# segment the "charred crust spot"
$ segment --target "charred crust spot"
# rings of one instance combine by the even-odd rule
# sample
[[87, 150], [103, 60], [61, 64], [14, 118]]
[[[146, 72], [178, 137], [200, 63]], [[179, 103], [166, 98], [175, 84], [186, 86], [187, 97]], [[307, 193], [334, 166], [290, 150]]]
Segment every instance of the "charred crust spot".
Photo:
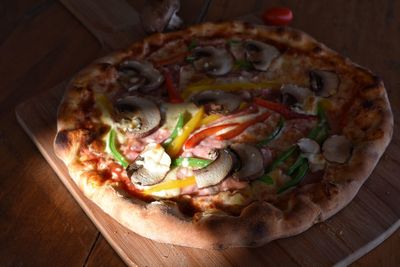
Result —
[[365, 109], [370, 109], [374, 106], [374, 102], [371, 100], [366, 100], [362, 102], [362, 107]]
[[302, 37], [298, 32], [294, 31], [293, 30], [290, 34], [290, 38], [294, 41], [300, 41]]
[[382, 85], [383, 81], [379, 76], [374, 75], [372, 78], [372, 83], [368, 84], [370, 85], [365, 86], [363, 90], [365, 91], [373, 89]]
[[329, 199], [330, 199], [336, 195], [337, 195], [338, 191], [338, 189], [336, 185], [331, 183], [326, 183], [325, 186], [325, 193], [328, 198]]
[[252, 238], [250, 239], [254, 240], [260, 238], [261, 238], [266, 235], [267, 229], [264, 222], [263, 221], [259, 221], [254, 224], [251, 224], [249, 228], [249, 232]]
[[98, 66], [100, 71], [105, 71], [109, 68], [113, 66], [112, 65], [108, 63], [104, 62], [100, 62], [102, 63], [97, 63], [97, 67]]
[[318, 54], [322, 52], [322, 47], [318, 45], [316, 45], [312, 50], [313, 53]]
[[67, 131], [63, 130], [63, 131], [58, 132], [55, 141], [55, 145], [61, 149], [68, 149], [69, 145], [69, 139]]
[[279, 35], [283, 35], [285, 32], [285, 28], [283, 27], [277, 27], [275, 30], [275, 32]]

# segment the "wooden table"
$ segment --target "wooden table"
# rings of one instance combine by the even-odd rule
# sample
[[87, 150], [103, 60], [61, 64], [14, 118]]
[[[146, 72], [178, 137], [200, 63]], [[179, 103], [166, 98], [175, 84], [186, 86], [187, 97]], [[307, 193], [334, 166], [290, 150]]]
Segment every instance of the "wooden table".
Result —
[[[111, 8], [107, 9], [111, 17], [97, 17], [91, 14], [101, 11], [93, 9], [93, 1], [20, 0], [16, 1], [3, 1], [0, 5], [0, 154], [0, 266], [123, 266], [124, 264], [77, 204], [17, 122], [14, 112], [16, 105], [40, 93], [52, 88], [72, 75], [93, 60], [114, 48], [127, 44], [131, 39], [129, 26], [137, 22], [135, 16], [130, 16], [129, 9], [120, 10]], [[400, 70], [400, 2], [387, 0], [363, 1], [306, 1], [284, 0], [278, 1], [236, 0], [184, 1], [181, 12], [187, 24], [205, 20], [224, 20], [259, 11], [266, 7], [281, 5], [292, 7], [295, 17], [292, 26], [302, 29], [341, 53], [351, 58], [356, 62], [371, 69], [384, 79], [394, 110], [400, 110], [400, 82], [397, 77]], [[400, 264], [400, 229], [371, 252], [357, 261], [354, 265], [379, 266], [394, 266]], [[140, 8], [145, 1], [120, 1], [114, 1], [132, 8]], [[107, 28], [107, 22], [120, 19], [121, 26], [116, 33]], [[96, 7], [105, 8], [112, 1], [97, 1]]]

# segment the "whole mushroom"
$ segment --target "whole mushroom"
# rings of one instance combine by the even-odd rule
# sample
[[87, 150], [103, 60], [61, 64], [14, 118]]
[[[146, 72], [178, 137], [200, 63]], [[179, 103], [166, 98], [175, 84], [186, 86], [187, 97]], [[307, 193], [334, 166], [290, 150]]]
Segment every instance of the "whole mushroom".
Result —
[[121, 85], [126, 89], [130, 91], [138, 90], [146, 93], [157, 88], [161, 85], [164, 80], [163, 75], [156, 69], [153, 66], [150, 62], [144, 61], [128, 60], [124, 61], [117, 66], [118, 76], [119, 74], [118, 80]]
[[148, 135], [156, 130], [160, 124], [161, 120], [161, 114], [159, 109], [155, 103], [148, 99], [142, 97], [134, 96], [128, 96], [120, 100], [119, 99], [115, 105], [115, 112], [117, 123], [116, 123], [118, 128], [134, 137], [140, 138]]
[[224, 48], [218, 48], [211, 46], [207, 46], [203, 47], [198, 47], [192, 50], [192, 56], [194, 60], [193, 64], [196, 69], [200, 71], [204, 71], [209, 74], [216, 76], [224, 75], [228, 73], [232, 69], [234, 62], [232, 55]]
[[272, 61], [280, 55], [279, 50], [273, 46], [260, 41], [252, 40], [247, 40], [244, 44], [246, 59], [252, 64], [255, 69], [262, 71], [266, 71], [270, 65]]

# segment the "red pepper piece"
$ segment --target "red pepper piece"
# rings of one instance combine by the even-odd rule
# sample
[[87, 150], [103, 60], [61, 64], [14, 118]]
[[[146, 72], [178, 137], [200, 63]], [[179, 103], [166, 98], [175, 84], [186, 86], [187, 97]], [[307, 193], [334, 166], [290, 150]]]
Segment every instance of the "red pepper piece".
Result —
[[176, 88], [171, 74], [168, 70], [164, 69], [163, 73], [168, 94], [170, 103], [182, 103], [183, 101], [182, 97], [181, 97]]
[[208, 137], [228, 127], [230, 127], [238, 125], [238, 123], [231, 123], [227, 124], [219, 125], [211, 127], [210, 127], [196, 133], [189, 138], [184, 145], [184, 150], [189, 149], [194, 147], [203, 140]]
[[215, 137], [219, 140], [227, 140], [233, 138], [237, 136], [247, 129], [250, 126], [256, 123], [265, 121], [271, 114], [269, 113], [263, 113], [256, 117], [251, 120], [250, 120], [239, 125], [232, 130], [220, 135], [219, 135]]
[[153, 64], [157, 67], [174, 64], [184, 61], [184, 60], [189, 53], [190, 52], [185, 51], [185, 52], [180, 53], [172, 56], [172, 57], [165, 59], [157, 61], [154, 61]]
[[262, 16], [264, 23], [267, 25], [284, 26], [289, 24], [293, 19], [293, 13], [289, 8], [283, 7], [274, 7], [265, 10]]
[[318, 117], [314, 115], [309, 115], [305, 114], [297, 113], [291, 110], [286, 106], [282, 104], [274, 102], [259, 98], [254, 98], [254, 103], [258, 105], [281, 114], [285, 119], [315, 119]]

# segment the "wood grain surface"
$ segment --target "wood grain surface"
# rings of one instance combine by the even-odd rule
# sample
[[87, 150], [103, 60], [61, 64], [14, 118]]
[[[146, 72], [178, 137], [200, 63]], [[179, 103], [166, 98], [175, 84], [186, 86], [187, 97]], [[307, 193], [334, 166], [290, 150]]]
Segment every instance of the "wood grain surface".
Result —
[[[0, 241], [0, 266], [124, 266], [122, 262], [79, 207], [17, 123], [13, 110], [16, 105], [53, 87], [99, 56], [105, 54], [112, 46], [101, 46], [76, 13], [72, 15], [69, 10], [55, 1], [1, 1], [0, 6], [1, 21], [0, 32], [0, 117], [0, 158], [2, 165], [0, 177]], [[369, 67], [384, 79], [395, 113], [395, 119], [399, 118], [400, 96], [399, 89], [400, 51], [397, 44], [400, 39], [399, 2], [395, 1], [293, 1], [190, 1], [194, 5], [186, 5], [182, 10], [182, 18], [195, 18], [203, 4], [209, 5], [205, 18], [209, 20], [218, 20], [231, 18], [252, 12], [260, 12], [264, 7], [278, 5], [290, 6], [294, 11], [295, 17], [292, 25], [303, 30], [362, 65]], [[397, 125], [394, 140], [375, 171], [353, 203], [356, 212], [344, 211], [338, 215], [348, 218], [347, 222], [333, 218], [325, 226], [313, 227], [311, 234], [329, 232], [346, 244], [342, 247], [333, 246], [322, 254], [328, 258], [334, 254], [352, 251], [356, 243], [367, 240], [378, 233], [398, 217], [399, 190], [396, 184], [400, 168], [399, 155], [400, 138]], [[308, 250], [319, 242], [299, 236], [271, 245], [270, 253], [259, 250], [251, 250], [250, 258], [255, 255], [268, 261], [271, 254], [281, 256], [279, 264], [283, 266], [303, 264], [318, 265], [324, 262], [312, 262], [307, 253], [298, 255], [297, 246]], [[362, 266], [396, 266], [399, 262], [400, 234], [397, 230], [388, 240], [354, 264]], [[233, 249], [229, 254], [245, 266], [249, 257]], [[233, 265], [232, 261], [215, 261], [216, 265]], [[351, 232], [345, 232], [347, 224], [351, 224]], [[127, 1], [132, 6], [142, 1]], [[368, 232], [369, 228], [377, 229], [375, 233]], [[379, 220], [368, 220], [369, 216]], [[194, 255], [186, 250], [186, 255]], [[41, 129], [45, 135], [48, 130]]]

